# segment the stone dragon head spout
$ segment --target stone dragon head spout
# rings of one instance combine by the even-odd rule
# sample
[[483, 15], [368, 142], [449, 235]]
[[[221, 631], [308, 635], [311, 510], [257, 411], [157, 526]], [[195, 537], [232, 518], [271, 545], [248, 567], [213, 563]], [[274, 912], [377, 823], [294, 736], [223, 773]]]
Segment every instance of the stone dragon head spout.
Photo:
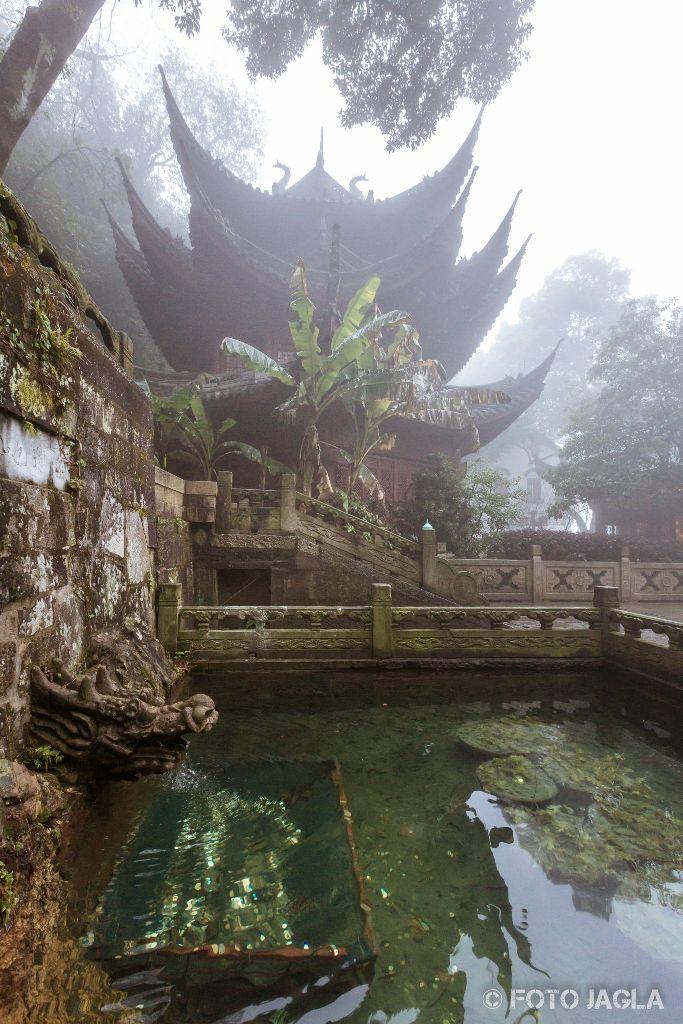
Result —
[[183, 700], [167, 703], [143, 687], [124, 686], [101, 664], [94, 666], [78, 677], [69, 673], [57, 660], [48, 668], [34, 666], [31, 671], [32, 704], [29, 732], [32, 739], [50, 745], [90, 773], [117, 778], [130, 778], [175, 767], [182, 759], [187, 747], [185, 734], [210, 732], [218, 717], [213, 699], [204, 694], [195, 694]]

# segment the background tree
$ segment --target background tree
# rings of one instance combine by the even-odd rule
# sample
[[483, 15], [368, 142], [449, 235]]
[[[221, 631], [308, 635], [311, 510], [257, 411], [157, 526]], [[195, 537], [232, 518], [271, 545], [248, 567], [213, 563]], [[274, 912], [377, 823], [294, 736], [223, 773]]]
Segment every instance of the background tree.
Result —
[[511, 486], [509, 482], [499, 471], [480, 463], [473, 463], [466, 472], [455, 466], [450, 458], [442, 453], [432, 458], [432, 466], [414, 475], [410, 500], [404, 505], [402, 520], [405, 531], [418, 535], [425, 520], [429, 520], [440, 540], [446, 542], [450, 551], [460, 556], [473, 557], [484, 554], [517, 517], [524, 493]]
[[[388, 148], [420, 145], [462, 97], [481, 102], [493, 99], [526, 56], [524, 45], [531, 29], [528, 18], [535, 0], [439, 0], [417, 5], [411, 0], [368, 0], [361, 4], [350, 4], [344, 0], [233, 0], [226, 4], [225, 39], [247, 54], [247, 66], [253, 75], [279, 76], [316, 36], [322, 37], [324, 63], [330, 68], [346, 104], [341, 116], [345, 125], [373, 123], [388, 137]], [[14, 147], [104, 4], [104, 0], [41, 0], [37, 7], [28, 7], [0, 62], [0, 176], [4, 172]], [[200, 30], [202, 0], [158, 0], [160, 8], [174, 11], [177, 28], [190, 36]]]
[[599, 503], [614, 511], [618, 521], [624, 514], [683, 509], [683, 307], [672, 302], [661, 302], [651, 297], [628, 303], [620, 319], [600, 345], [589, 378], [602, 390], [584, 402], [571, 418], [559, 466], [547, 475], [560, 498], [560, 510], [583, 501], [593, 506]]
[[[135, 339], [137, 363], [161, 369], [166, 365], [144, 326], [115, 260], [113, 241], [102, 199], [121, 225], [128, 225], [131, 217], [116, 160], [119, 156], [130, 171], [141, 196], [158, 220], [175, 234], [186, 233], [186, 198], [167, 128], [167, 116], [156, 65], [88, 39], [81, 46], [16, 147], [5, 179], [29, 208], [66, 260], [74, 265], [103, 311]], [[238, 90], [220, 68], [198, 66], [171, 49], [161, 55], [170, 81], [192, 98], [190, 120], [204, 143], [216, 146], [227, 166], [248, 180], [253, 178], [262, 156], [263, 113], [251, 94]], [[6, 34], [12, 27], [13, 0], [0, 0], [0, 33]]]
[[247, 55], [247, 67], [251, 74], [277, 78], [317, 35], [321, 38], [324, 63], [330, 68], [345, 103], [340, 117], [345, 127], [372, 122], [387, 137], [390, 150], [406, 145], [415, 148], [431, 135], [440, 120], [451, 112], [461, 97], [483, 103], [493, 99], [527, 55], [524, 46], [531, 29], [528, 19], [535, 0], [432, 0], [428, 3], [416, 3], [412, 0], [373, 0], [351, 4], [344, 0], [233, 0], [229, 7], [225, 37]]
[[600, 338], [619, 318], [630, 287], [630, 272], [617, 261], [595, 251], [570, 257], [546, 278], [541, 289], [521, 303], [518, 322], [502, 324], [491, 349], [473, 358], [467, 372], [477, 376], [504, 372], [509, 375], [530, 371], [558, 340], [562, 339], [541, 398], [481, 454], [485, 461], [505, 465], [505, 453], [516, 445], [536, 454], [544, 444], [549, 450], [556, 446], [566, 426], [569, 414], [597, 384], [589, 375]]
[[[468, 374], [486, 378], [500, 375], [501, 369], [511, 375], [532, 369], [559, 339], [563, 339], [557, 351], [541, 397], [509, 428], [481, 451], [480, 459], [490, 465], [500, 467], [514, 478], [529, 473], [528, 479], [534, 480], [519, 525], [544, 525], [551, 520], [552, 490], [538, 481], [557, 460], [560, 450], [560, 441], [571, 412], [598, 385], [588, 377], [600, 336], [618, 319], [628, 293], [630, 272], [614, 260], [592, 251], [568, 259], [547, 278], [539, 291], [521, 303], [518, 323], [502, 325], [494, 343], [488, 351], [478, 353], [468, 367]], [[586, 510], [575, 507], [563, 517], [565, 529], [571, 523], [580, 530], [587, 529]]]

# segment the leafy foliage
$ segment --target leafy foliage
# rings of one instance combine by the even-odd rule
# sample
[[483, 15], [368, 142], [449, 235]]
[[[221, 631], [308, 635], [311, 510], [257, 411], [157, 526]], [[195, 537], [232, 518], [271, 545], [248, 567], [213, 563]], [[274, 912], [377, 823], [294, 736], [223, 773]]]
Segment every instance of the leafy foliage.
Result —
[[[353, 4], [339, 0], [233, 0], [228, 9], [226, 38], [247, 55], [247, 68], [252, 75], [279, 76], [317, 35], [322, 39], [323, 60], [330, 70], [346, 104], [340, 115], [344, 126], [373, 123], [387, 136], [389, 150], [405, 145], [415, 148], [432, 134], [437, 124], [463, 98], [481, 102], [491, 101], [526, 57], [524, 46], [530, 31], [529, 17], [534, 0], [501, 0], [493, 5], [489, 0], [447, 0], [418, 4], [411, 0], [375, 0]], [[181, 18], [198, 5], [196, 0], [176, 0], [168, 5], [178, 9]]]
[[26, 765], [38, 771], [47, 771], [61, 763], [64, 759], [64, 755], [59, 751], [48, 744], [25, 748], [23, 755], [23, 760]]
[[15, 887], [15, 879], [14, 872], [0, 860], [0, 915], [3, 925], [6, 925], [12, 913], [20, 898]]
[[[119, 156], [129, 170], [145, 203], [164, 226], [177, 235], [185, 233], [186, 195], [167, 128], [167, 115], [156, 64], [141, 62], [139, 55], [119, 54], [113, 46], [100, 46], [97, 38], [87, 38], [72, 59], [24, 133], [13, 154], [5, 177], [9, 185], [26, 204], [63, 257], [76, 267], [87, 288], [103, 311], [136, 340], [136, 360], [143, 365], [162, 367], [164, 363], [142, 321], [116, 263], [111, 232], [102, 200], [121, 225], [129, 224], [130, 213], [116, 160]], [[172, 49], [161, 55], [168, 79], [185, 97], [189, 120], [199, 139], [213, 150], [229, 168], [247, 180], [253, 180], [262, 155], [262, 111], [252, 96], [233, 85], [222, 68], [209, 68], [190, 62]], [[0, 0], [0, 27], [12, 24], [14, 5], [8, 0]]]
[[622, 513], [680, 508], [683, 479], [683, 306], [648, 298], [628, 303], [622, 316], [599, 348], [589, 377], [603, 388], [596, 396], [585, 401], [571, 419], [560, 465], [546, 475], [560, 497], [559, 510], [579, 502], [600, 503], [620, 517]]
[[[541, 545], [543, 557], [567, 561], [588, 560], [618, 561], [624, 543], [620, 538], [600, 534], [566, 531], [526, 529], [506, 531], [493, 538], [489, 546], [489, 556], [516, 559], [530, 558], [531, 547], [535, 544]], [[668, 542], [640, 539], [629, 542], [630, 556], [635, 561], [683, 561], [683, 543]]]
[[[443, 0], [417, 5], [411, 0], [371, 0], [359, 5], [340, 0], [228, 0], [224, 33], [226, 40], [246, 54], [249, 73], [277, 78], [320, 35], [324, 62], [330, 69], [345, 102], [341, 117], [346, 126], [373, 122], [388, 138], [388, 147], [417, 146], [431, 135], [439, 121], [463, 98], [480, 102], [491, 101], [526, 58], [525, 44], [531, 30], [528, 18], [535, 0]], [[178, 28], [190, 37], [200, 30], [203, 8], [202, 0], [158, 0], [160, 9], [173, 11]], [[54, 39], [66, 35], [59, 18], [87, 24], [103, 5], [103, 0], [75, 0], [55, 16]], [[38, 105], [53, 80], [51, 76], [35, 90]], [[46, 45], [55, 45], [48, 36]]]
[[[446, 387], [445, 372], [437, 361], [416, 359], [420, 351], [418, 331], [409, 324], [409, 313], [398, 310], [379, 315], [374, 302], [380, 282], [378, 276], [368, 280], [352, 298], [323, 353], [315, 308], [308, 294], [304, 265], [300, 259], [291, 278], [292, 299], [289, 326], [298, 361], [296, 367], [285, 368], [265, 354], [243, 342], [228, 338], [221, 343], [225, 353], [238, 356], [246, 366], [292, 387], [294, 392], [274, 411], [284, 422], [304, 425], [299, 458], [299, 473], [303, 491], [309, 495], [314, 483], [322, 494], [330, 490], [323, 467], [317, 425], [322, 414], [336, 402], [343, 404], [352, 420], [355, 436], [350, 451], [332, 444], [349, 466], [349, 494], [360, 479], [368, 494], [383, 497], [380, 485], [364, 462], [374, 450], [392, 448], [395, 439], [382, 428], [389, 420], [402, 416], [468, 431], [475, 447], [479, 440], [468, 406], [478, 402], [507, 401], [507, 397], [496, 392]], [[385, 332], [394, 332], [386, 348], [381, 341]]]
[[145, 380], [138, 382], [151, 400], [153, 414], [155, 455], [160, 466], [166, 470], [168, 457], [173, 447], [175, 436], [178, 430], [178, 423], [183, 413], [189, 410], [192, 399], [197, 392], [195, 386], [191, 385], [177, 389], [170, 396], [161, 396], [152, 394]]
[[316, 322], [316, 309], [308, 294], [304, 265], [300, 259], [291, 278], [291, 317], [289, 327], [297, 358], [296, 366], [290, 371], [254, 347], [235, 339], [227, 338], [221, 343], [225, 353], [239, 357], [245, 365], [292, 387], [293, 393], [275, 409], [275, 415], [285, 423], [300, 424], [303, 429], [298, 461], [298, 472], [303, 493], [310, 495], [314, 486], [320, 493], [328, 494], [331, 490], [322, 462], [318, 432], [318, 420], [326, 410], [358, 386], [358, 372], [362, 370], [366, 384], [370, 381], [374, 350], [378, 346], [383, 331], [403, 327], [410, 317], [403, 310], [375, 316], [374, 297], [379, 286], [379, 278], [374, 278], [361, 287], [351, 300], [329, 343], [329, 350], [323, 353], [319, 344], [319, 328]]
[[352, 515], [364, 521], [370, 526], [391, 528], [385, 519], [378, 510], [357, 496], [351, 495], [339, 489], [335, 489], [333, 493], [327, 498], [327, 503], [332, 506]]
[[446, 543], [453, 553], [469, 557], [485, 554], [494, 540], [516, 517], [523, 494], [511, 488], [503, 475], [480, 463], [476, 463], [465, 473], [454, 466], [449, 457], [441, 453], [433, 458], [431, 467], [413, 476], [412, 494], [403, 511], [405, 529], [417, 535], [427, 518], [436, 530], [438, 538]]
[[198, 474], [198, 479], [207, 480], [215, 479], [220, 465], [229, 455], [233, 454], [259, 464], [267, 471], [275, 475], [289, 472], [289, 468], [276, 460], [270, 458], [262, 451], [243, 442], [229, 440], [228, 435], [235, 425], [235, 420], [228, 417], [216, 428], [208, 416], [201, 397], [195, 393], [190, 400], [188, 409], [180, 413], [176, 422], [173, 438], [178, 446], [167, 454], [168, 459], [174, 458], [181, 462], [191, 465]]
[[390, 432], [391, 421], [399, 417], [417, 419], [467, 433], [471, 449], [477, 449], [479, 441], [477, 430], [469, 411], [470, 405], [507, 401], [507, 396], [485, 389], [478, 390], [446, 387], [446, 376], [442, 366], [437, 361], [417, 359], [421, 351], [418, 332], [412, 327], [401, 325], [387, 349], [375, 345], [363, 363], [363, 369], [355, 368], [356, 385], [344, 394], [342, 400], [354, 424], [354, 443], [348, 452], [338, 449], [350, 465], [348, 491], [352, 493], [357, 481], [361, 482], [368, 493], [383, 497], [379, 483], [364, 463], [373, 451], [392, 449], [396, 436]]

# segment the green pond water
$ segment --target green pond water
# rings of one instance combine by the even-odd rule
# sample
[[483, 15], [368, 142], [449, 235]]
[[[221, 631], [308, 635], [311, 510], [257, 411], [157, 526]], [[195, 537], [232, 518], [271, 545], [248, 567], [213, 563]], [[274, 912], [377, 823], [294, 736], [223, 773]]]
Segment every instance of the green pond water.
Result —
[[[622, 680], [557, 673], [553, 678], [467, 674], [331, 673], [313, 669], [282, 677], [197, 679], [196, 687], [212, 694], [222, 715], [214, 731], [193, 741], [187, 763], [169, 776], [104, 789], [70, 864], [73, 903], [71, 925], [83, 969], [71, 972], [67, 1020], [178, 1024], [264, 1022], [394, 1024], [533, 1020], [528, 1005], [545, 1021], [683, 1021], [683, 766], [675, 706], [630, 690]], [[107, 983], [93, 987], [92, 968]]]

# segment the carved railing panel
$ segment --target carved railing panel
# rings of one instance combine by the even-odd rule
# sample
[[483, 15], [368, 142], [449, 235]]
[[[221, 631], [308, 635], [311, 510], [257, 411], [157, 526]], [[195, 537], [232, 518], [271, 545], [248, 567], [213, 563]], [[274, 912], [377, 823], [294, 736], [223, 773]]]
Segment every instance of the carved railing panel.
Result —
[[627, 636], [660, 646], [667, 646], [672, 649], [679, 650], [683, 649], [683, 623], [654, 616], [630, 612], [619, 609], [614, 609], [610, 612], [609, 621], [611, 625], [623, 631]]
[[392, 607], [390, 587], [375, 586], [371, 606], [189, 607], [179, 608], [178, 650], [187, 652], [193, 662], [219, 663], [262, 658], [323, 660], [333, 658], [345, 660], [440, 658], [468, 660], [542, 660], [605, 661], [621, 668], [634, 669], [644, 676], [683, 684], [683, 623], [625, 611], [608, 605], [588, 606], [479, 605], [470, 607], [440, 606]]
[[526, 601], [531, 599], [531, 576], [529, 561], [490, 559], [459, 559], [447, 554], [439, 558], [454, 570], [467, 572], [473, 575], [477, 581], [479, 592], [487, 597], [502, 600], [515, 600]]
[[591, 599], [594, 586], [619, 586], [618, 563], [592, 563], [588, 564], [565, 562], [543, 562], [544, 600], [564, 600], [569, 597]]
[[683, 600], [683, 564], [649, 563], [632, 563], [632, 595], [643, 600], [676, 599]]

